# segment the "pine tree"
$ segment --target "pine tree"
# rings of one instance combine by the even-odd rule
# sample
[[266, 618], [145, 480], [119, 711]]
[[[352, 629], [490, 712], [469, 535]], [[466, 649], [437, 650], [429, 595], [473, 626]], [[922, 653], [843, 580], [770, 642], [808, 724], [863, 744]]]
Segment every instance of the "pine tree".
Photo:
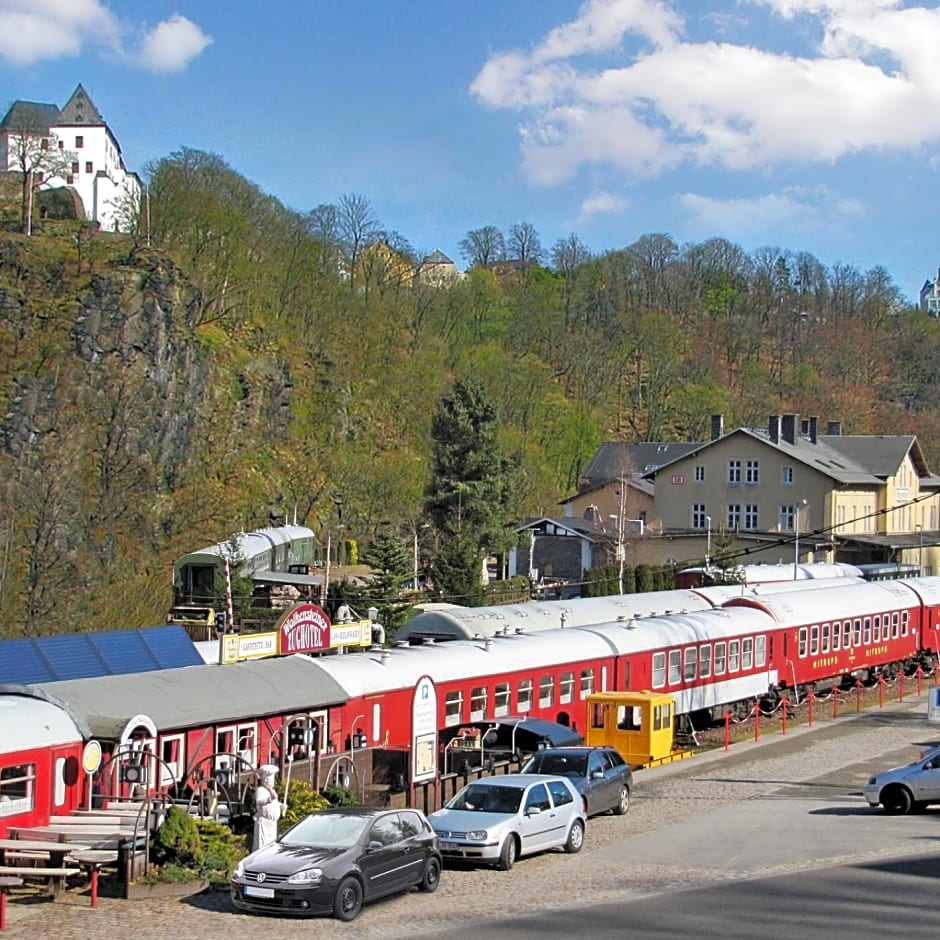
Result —
[[366, 594], [370, 605], [378, 608], [378, 622], [385, 628], [387, 640], [391, 640], [407, 618], [408, 606], [402, 603], [400, 598], [403, 584], [411, 575], [412, 558], [405, 543], [388, 530], [380, 531], [367, 552], [363, 556], [362, 561], [371, 567], [375, 573]]

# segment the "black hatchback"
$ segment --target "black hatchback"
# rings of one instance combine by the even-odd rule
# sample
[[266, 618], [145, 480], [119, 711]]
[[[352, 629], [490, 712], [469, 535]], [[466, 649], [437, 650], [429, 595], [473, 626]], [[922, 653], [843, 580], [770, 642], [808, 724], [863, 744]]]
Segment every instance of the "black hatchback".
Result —
[[277, 841], [247, 856], [237, 866], [231, 878], [231, 897], [236, 908], [250, 912], [292, 915], [330, 914], [343, 921], [355, 919], [364, 903], [415, 887], [430, 893], [438, 887], [442, 865], [437, 837], [424, 815], [416, 809], [392, 810], [369, 807], [346, 807], [326, 810], [308, 816], [281, 835]]
[[530, 756], [520, 769], [520, 773], [565, 776], [571, 780], [583, 797], [585, 814], [589, 816], [608, 811], [618, 815], [625, 814], [629, 808], [633, 784], [631, 768], [615, 748], [608, 746], [573, 746], [544, 749]]

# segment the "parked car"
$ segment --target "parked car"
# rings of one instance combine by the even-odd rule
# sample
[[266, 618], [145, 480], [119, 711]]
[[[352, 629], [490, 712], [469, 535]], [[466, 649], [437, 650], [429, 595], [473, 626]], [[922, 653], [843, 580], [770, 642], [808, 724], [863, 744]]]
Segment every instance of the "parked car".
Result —
[[354, 920], [365, 902], [417, 886], [421, 891], [432, 892], [438, 887], [442, 865], [438, 841], [426, 817], [418, 809], [394, 810], [370, 807], [342, 807], [311, 814], [286, 831], [275, 842], [248, 855], [237, 865], [231, 880], [231, 898], [236, 908], [246, 911], [295, 915], [331, 914], [342, 921]]
[[584, 799], [584, 807], [587, 817], [608, 811], [620, 815], [625, 814], [629, 808], [633, 782], [631, 768], [615, 748], [607, 746], [582, 746], [545, 749], [530, 756], [519, 769], [521, 773], [564, 776], [573, 782]]
[[892, 815], [906, 814], [914, 810], [922, 810], [930, 803], [940, 803], [940, 746], [924, 752], [918, 761], [873, 775], [863, 790], [867, 802], [874, 807], [881, 805], [886, 813]]
[[466, 785], [441, 809], [428, 817], [440, 840], [440, 850], [444, 858], [493, 865], [502, 870], [509, 870], [519, 857], [559, 847], [572, 854], [582, 849], [586, 822], [580, 794], [567, 778], [511, 774], [485, 778]]

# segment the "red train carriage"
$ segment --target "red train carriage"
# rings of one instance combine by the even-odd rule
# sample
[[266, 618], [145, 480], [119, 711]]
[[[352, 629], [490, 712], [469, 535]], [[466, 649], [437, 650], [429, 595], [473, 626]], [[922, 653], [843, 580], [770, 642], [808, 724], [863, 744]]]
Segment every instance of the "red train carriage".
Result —
[[80, 765], [88, 729], [67, 707], [40, 692], [12, 686], [0, 686], [0, 839], [8, 836], [10, 826], [29, 827], [47, 825], [52, 814], [69, 812], [81, 804], [86, 777]]

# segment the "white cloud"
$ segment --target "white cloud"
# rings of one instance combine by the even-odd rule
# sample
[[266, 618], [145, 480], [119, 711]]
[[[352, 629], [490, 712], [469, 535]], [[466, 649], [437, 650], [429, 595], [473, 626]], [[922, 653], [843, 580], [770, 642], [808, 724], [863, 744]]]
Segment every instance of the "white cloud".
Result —
[[212, 41], [191, 21], [177, 14], [160, 23], [141, 38], [136, 53], [128, 53], [124, 47], [125, 29], [112, 11], [100, 0], [0, 0], [0, 58], [15, 66], [23, 66], [44, 60], [78, 56], [87, 47], [98, 48], [132, 65], [155, 71], [180, 71]]
[[[776, 17], [772, 48], [761, 48], [761, 36], [739, 24], [740, 42], [720, 41], [724, 22], [704, 18], [702, 23], [714, 31], [712, 41], [687, 41], [675, 0], [589, 0], [571, 22], [555, 28], [530, 49], [499, 52], [483, 65], [470, 90], [489, 107], [519, 111], [523, 168], [532, 182], [553, 186], [590, 165], [614, 166], [629, 176], [652, 176], [684, 164], [717, 166], [735, 170], [831, 162], [860, 151], [892, 148], [915, 150], [940, 139], [940, 73], [934, 63], [940, 43], [940, 10], [923, 5], [902, 7], [902, 0], [744, 0]], [[807, 36], [815, 36], [817, 46], [806, 53]]]
[[584, 222], [595, 216], [605, 214], [617, 214], [627, 209], [630, 204], [626, 198], [602, 191], [596, 191], [584, 200], [581, 206], [578, 221]]
[[779, 239], [781, 232], [802, 235], [840, 229], [849, 221], [857, 219], [865, 213], [864, 205], [855, 200], [845, 199], [822, 185], [809, 188], [794, 187], [753, 197], [723, 199], [692, 193], [682, 193], [675, 198], [687, 214], [689, 225], [706, 237], [720, 231], [734, 231], [743, 237]]

